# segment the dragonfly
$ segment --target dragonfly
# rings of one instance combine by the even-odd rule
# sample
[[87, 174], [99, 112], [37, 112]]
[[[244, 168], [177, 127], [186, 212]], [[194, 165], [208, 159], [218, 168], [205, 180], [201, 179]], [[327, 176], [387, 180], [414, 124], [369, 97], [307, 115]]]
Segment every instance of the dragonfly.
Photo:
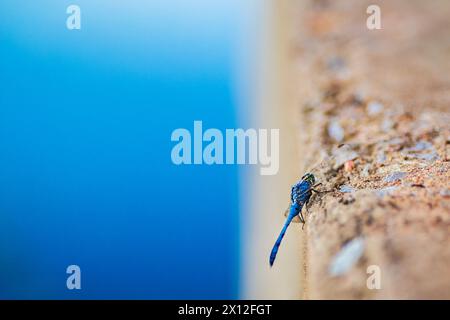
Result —
[[296, 184], [292, 186], [291, 193], [291, 202], [289, 206], [288, 210], [286, 210], [287, 214], [287, 218], [283, 227], [272, 249], [269, 260], [270, 266], [272, 267], [274, 263], [279, 247], [290, 223], [296, 220], [302, 223], [302, 229], [306, 221], [305, 220], [302, 211], [303, 207], [306, 207], [311, 197], [313, 191], [317, 193], [322, 193], [314, 188], [322, 184], [321, 183], [315, 184], [316, 180], [314, 175], [311, 173], [306, 173]]
[[[291, 199], [290, 204], [285, 213], [286, 219], [285, 223], [272, 249], [269, 260], [270, 266], [273, 266], [278, 250], [286, 232], [291, 222], [301, 222], [303, 228], [305, 224], [305, 220], [302, 211], [303, 207], [308, 211], [308, 202], [309, 202], [313, 192], [321, 194], [324, 193], [333, 192], [333, 190], [321, 191], [314, 189], [322, 184], [320, 183], [316, 184], [316, 177], [311, 173], [306, 173], [296, 184], [292, 186], [291, 193]], [[342, 144], [333, 150], [331, 154], [324, 154], [320, 161], [310, 170], [320, 172], [328, 172], [329, 170], [336, 171], [345, 164], [345, 162], [352, 160], [358, 157], [358, 154], [348, 144]]]

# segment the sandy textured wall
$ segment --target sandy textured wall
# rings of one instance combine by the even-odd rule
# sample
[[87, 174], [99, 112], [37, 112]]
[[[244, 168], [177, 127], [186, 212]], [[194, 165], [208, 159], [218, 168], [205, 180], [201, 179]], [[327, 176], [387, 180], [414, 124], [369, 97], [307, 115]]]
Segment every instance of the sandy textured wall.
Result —
[[[381, 8], [382, 30], [368, 30], [366, 26], [367, 8], [374, 1], [301, 1], [286, 0], [274, 2], [268, 17], [273, 18], [264, 33], [268, 36], [262, 48], [259, 90], [255, 120], [259, 127], [281, 128], [281, 174], [270, 178], [254, 177], [249, 180], [253, 191], [249, 207], [251, 227], [246, 229], [243, 278], [245, 298], [340, 298], [363, 299], [390, 298], [450, 298], [450, 12], [450, 4], [443, 0], [430, 2], [417, 0], [375, 1]], [[278, 211], [286, 205], [290, 185], [306, 171], [312, 171], [323, 184], [320, 188], [334, 192], [314, 196], [304, 232], [296, 224], [290, 227], [280, 250], [275, 267], [271, 271], [267, 265], [268, 254], [283, 221]], [[374, 270], [379, 271], [380, 289], [368, 289], [367, 280]], [[377, 286], [375, 279], [368, 285]]]
[[[291, 1], [290, 20], [295, 23], [289, 31], [290, 45], [289, 67], [295, 78], [295, 99], [300, 117], [297, 129], [297, 148], [301, 155], [299, 165], [304, 171], [313, 169], [327, 190], [343, 190], [316, 196], [308, 217], [304, 240], [308, 290], [306, 296], [312, 298], [450, 298], [450, 163], [448, 158], [450, 133], [450, 4], [446, 1], [376, 1], [382, 9], [382, 29], [370, 31], [366, 27], [366, 7], [375, 1]], [[369, 290], [366, 284], [367, 268], [372, 265], [381, 268], [381, 290]], [[335, 159], [321, 161], [326, 154], [335, 154]]]

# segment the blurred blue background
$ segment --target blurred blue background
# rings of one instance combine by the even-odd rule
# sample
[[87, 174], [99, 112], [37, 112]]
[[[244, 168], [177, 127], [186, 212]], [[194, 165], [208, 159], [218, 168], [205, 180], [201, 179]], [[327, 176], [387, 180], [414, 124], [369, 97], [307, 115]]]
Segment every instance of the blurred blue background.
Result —
[[[59, 299], [77, 299], [110, 298], [133, 299], [237, 298], [239, 282], [238, 172], [236, 166], [174, 166], [171, 161], [171, 132], [177, 128], [192, 128], [193, 120], [202, 120], [205, 128], [233, 128], [237, 126], [236, 80], [241, 13], [246, 9], [237, 1], [190, 0], [186, 1], [89, 0], [63, 1], [1, 0], [0, 5], [0, 298]], [[82, 291], [66, 289], [66, 267], [72, 264], [80, 265]], [[81, 30], [66, 29], [66, 7], [75, 3], [81, 7]]]

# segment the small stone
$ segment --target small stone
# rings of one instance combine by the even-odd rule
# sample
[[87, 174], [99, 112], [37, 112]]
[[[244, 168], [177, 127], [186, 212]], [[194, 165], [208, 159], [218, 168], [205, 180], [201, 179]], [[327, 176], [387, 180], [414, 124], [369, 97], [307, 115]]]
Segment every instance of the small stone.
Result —
[[389, 195], [393, 192], [399, 188], [396, 186], [390, 186], [381, 189], [375, 190], [377, 196], [381, 198], [387, 195]]
[[350, 186], [346, 185], [342, 185], [340, 188], [340, 191], [344, 193], [352, 193], [356, 191], [356, 189]]
[[332, 120], [329, 124], [328, 128], [328, 132], [329, 136], [337, 142], [342, 142], [344, 138], [345, 135], [344, 130], [337, 120]]
[[431, 152], [433, 153], [419, 154], [412, 154], [409, 156], [414, 157], [423, 160], [430, 161], [434, 161], [439, 159], [439, 155], [435, 152]]
[[383, 164], [386, 160], [387, 159], [386, 155], [384, 151], [380, 150], [377, 154], [377, 157], [376, 162], [379, 164]]
[[384, 182], [390, 183], [395, 181], [400, 180], [406, 176], [408, 174], [404, 172], [395, 172], [389, 175], [384, 178]]
[[353, 160], [349, 160], [344, 163], [344, 170], [347, 172], [351, 172], [355, 166]]
[[347, 67], [346, 64], [345, 60], [342, 57], [338, 56], [333, 56], [332, 58], [328, 59], [327, 63], [327, 67], [332, 71], [337, 72], [339, 72], [343, 70]]
[[383, 111], [384, 107], [381, 103], [375, 101], [371, 101], [367, 106], [368, 115], [373, 116], [377, 115]]
[[400, 146], [405, 143], [405, 142], [404, 138], [396, 137], [394, 138], [393, 138], [387, 141], [387, 143], [391, 146]]
[[363, 169], [361, 174], [362, 174], [363, 177], [369, 177], [370, 173], [371, 166], [370, 164], [366, 164]]
[[403, 155], [409, 158], [424, 160], [429, 161], [434, 161], [439, 159], [440, 158], [436, 151], [434, 147], [430, 142], [426, 141], [419, 141], [414, 146], [409, 148], [405, 148], [402, 152]]
[[394, 122], [391, 120], [387, 118], [385, 119], [384, 119], [381, 125], [381, 128], [383, 132], [388, 132], [393, 129], [394, 125]]
[[444, 189], [440, 190], [440, 195], [444, 197], [450, 197], [450, 189]]
[[331, 264], [329, 268], [329, 273], [333, 276], [339, 276], [344, 274], [348, 272], [358, 261], [361, 257], [364, 252], [365, 246], [365, 241], [363, 237], [358, 237], [345, 244], [342, 248], [334, 257]]
[[359, 155], [358, 153], [353, 150], [348, 145], [344, 145], [339, 148], [333, 150], [334, 164], [333, 169], [336, 170], [342, 166], [348, 161], [356, 159]]
[[433, 145], [429, 142], [425, 141], [420, 141], [413, 147], [405, 149], [405, 151], [410, 152], [416, 152], [433, 149]]

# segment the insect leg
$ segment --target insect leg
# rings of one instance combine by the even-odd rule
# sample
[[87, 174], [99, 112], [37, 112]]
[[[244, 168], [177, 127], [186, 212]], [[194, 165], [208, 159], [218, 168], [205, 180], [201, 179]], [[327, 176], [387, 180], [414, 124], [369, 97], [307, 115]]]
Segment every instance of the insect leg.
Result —
[[310, 190], [314, 192], [319, 194], [324, 193], [328, 193], [334, 191], [332, 190], [320, 191], [314, 188], [323, 184], [321, 183], [319, 183], [315, 185], [310, 188]]
[[302, 224], [305, 224], [305, 220], [301, 212], [299, 214], [300, 217], [299, 217]]
[[311, 187], [313, 188], [317, 187], [321, 185], [322, 185], [322, 183], [318, 183], [313, 186]]
[[[299, 217], [302, 224], [302, 229], [303, 229], [305, 222], [304, 215], [303, 217], [302, 210], [300, 210], [299, 213]], [[306, 207], [306, 202], [305, 205]]]
[[325, 193], [329, 193], [335, 191], [333, 190], [329, 190], [321, 191], [311, 188], [310, 190], [316, 193], [320, 194]]

